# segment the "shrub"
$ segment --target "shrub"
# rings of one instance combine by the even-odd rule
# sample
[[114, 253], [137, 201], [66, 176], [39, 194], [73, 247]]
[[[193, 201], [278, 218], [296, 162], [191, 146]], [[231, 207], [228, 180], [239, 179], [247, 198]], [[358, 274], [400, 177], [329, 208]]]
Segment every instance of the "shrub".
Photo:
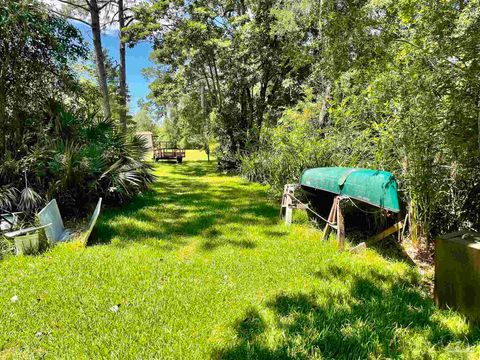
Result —
[[472, 156], [456, 156], [461, 140], [453, 141], [454, 134], [442, 130], [437, 121], [426, 123], [416, 122], [414, 132], [409, 118], [391, 120], [388, 124], [373, 121], [361, 123], [347, 117], [345, 108], [331, 108], [328, 126], [319, 123], [320, 105], [315, 102], [305, 102], [292, 109], [286, 110], [277, 126], [263, 128], [259, 149], [241, 157], [241, 174], [250, 180], [269, 184], [277, 195], [282, 191], [284, 184], [297, 182], [302, 171], [307, 168], [327, 166], [340, 166], [374, 168], [393, 172], [399, 184], [399, 194], [403, 203], [409, 204], [407, 209], [416, 220], [418, 233], [411, 234], [415, 237], [429, 237], [440, 232], [451, 231], [459, 228], [478, 229], [480, 209], [480, 201], [478, 201], [479, 185], [476, 174], [480, 171], [480, 165], [468, 143], [463, 143], [463, 152], [472, 154]]
[[136, 136], [124, 136], [116, 128], [113, 122], [93, 116], [82, 118], [65, 111], [60, 104], [52, 104], [53, 108], [44, 113], [44, 131], [35, 140], [29, 151], [15, 159], [11, 153], [6, 154], [7, 161], [0, 164], [0, 181], [2, 185], [0, 195], [0, 207], [30, 212], [35, 210], [49, 199], [56, 197], [69, 214], [74, 214], [102, 195], [107, 202], [120, 202], [141, 190], [152, 180], [151, 165], [142, 160], [147, 151], [144, 140]]
[[102, 195], [106, 201], [117, 202], [122, 201], [144, 188], [152, 179], [150, 165], [142, 160], [146, 150], [142, 139], [120, 133], [110, 119], [106, 120], [95, 114], [99, 109], [92, 108], [92, 89], [76, 77], [72, 64], [85, 58], [87, 51], [79, 31], [63, 18], [50, 14], [40, 2], [23, 0], [21, 1], [0, 3], [0, 207], [9, 210], [19, 210], [32, 213], [50, 199], [56, 197], [67, 215], [75, 214]]

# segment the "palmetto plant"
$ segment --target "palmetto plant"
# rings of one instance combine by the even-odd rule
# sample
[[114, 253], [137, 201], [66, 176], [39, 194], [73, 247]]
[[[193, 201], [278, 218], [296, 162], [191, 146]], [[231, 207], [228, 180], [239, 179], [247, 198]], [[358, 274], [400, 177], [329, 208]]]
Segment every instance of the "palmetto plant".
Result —
[[145, 151], [144, 144], [137, 138], [124, 135], [118, 131], [113, 121], [97, 115], [101, 106], [92, 106], [91, 88], [78, 79], [72, 65], [85, 58], [87, 54], [87, 48], [78, 29], [61, 17], [53, 15], [37, 1], [22, 0], [0, 2], [0, 207], [32, 213], [50, 199], [55, 197], [62, 206], [62, 213], [75, 213], [102, 196], [105, 200], [120, 201], [138, 192], [152, 179], [149, 165], [141, 160]]
[[0, 188], [0, 208], [13, 208], [17, 198], [18, 192], [18, 191], [15, 187], [6, 185], [1, 187]]
[[114, 163], [108, 162], [106, 169], [101, 175], [100, 180], [108, 189], [108, 196], [122, 200], [134, 194], [148, 185], [153, 179], [152, 169], [151, 165], [142, 160], [146, 153], [147, 149], [145, 140], [141, 137], [134, 135], [130, 137], [125, 137], [119, 134], [120, 146], [118, 149], [119, 155]]
[[18, 200], [18, 208], [24, 211], [29, 212], [30, 212], [34, 210], [40, 206], [42, 202], [42, 196], [36, 192], [32, 187], [26, 186], [20, 193]]
[[61, 106], [55, 104], [46, 118], [42, 119], [45, 128], [49, 130], [45, 136], [37, 141], [29, 151], [16, 159], [7, 157], [0, 165], [0, 207], [12, 210], [18, 210], [30, 213], [42, 206], [48, 200], [55, 197], [62, 204], [66, 212], [75, 213], [99, 197], [103, 197], [107, 201], [117, 202], [122, 201], [144, 189], [153, 179], [150, 165], [142, 160], [146, 152], [146, 145], [143, 139], [134, 135], [124, 135], [117, 130], [113, 121], [95, 116], [69, 113]]

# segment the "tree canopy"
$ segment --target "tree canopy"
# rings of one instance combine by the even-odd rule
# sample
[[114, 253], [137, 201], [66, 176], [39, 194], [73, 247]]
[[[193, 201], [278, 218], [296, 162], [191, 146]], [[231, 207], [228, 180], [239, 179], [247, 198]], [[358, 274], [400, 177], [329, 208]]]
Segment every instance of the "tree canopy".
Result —
[[239, 169], [250, 178], [268, 182], [279, 190], [284, 182], [295, 180], [304, 167], [343, 165], [380, 168], [393, 171], [399, 180], [403, 199], [422, 224], [421, 235], [462, 226], [478, 228], [480, 202], [470, 199], [478, 198], [479, 184], [475, 175], [479, 170], [480, 128], [480, 88], [479, 65], [480, 22], [478, 1], [344, 0], [302, 1], [262, 0], [195, 0], [191, 1], [151, 1], [135, 8], [135, 22], [127, 31], [130, 42], [149, 38], [155, 46], [152, 56], [158, 66], [152, 71], [151, 100], [187, 134], [198, 134], [203, 132], [193, 125], [214, 117], [215, 121], [209, 123], [219, 145], [218, 152], [221, 166]]
[[[121, 134], [113, 120], [103, 118], [100, 92], [96, 84], [86, 79], [79, 79], [77, 62], [85, 62], [87, 51], [85, 43], [76, 27], [62, 17], [52, 13], [38, 1], [22, 0], [13, 2], [0, 2], [0, 208], [6, 210], [22, 210], [31, 214], [48, 200], [54, 197], [72, 213], [102, 196], [108, 201], [119, 201], [141, 190], [151, 179], [150, 166], [143, 162], [144, 144], [139, 138]], [[119, 78], [112, 63], [107, 61], [110, 84], [114, 88]]]

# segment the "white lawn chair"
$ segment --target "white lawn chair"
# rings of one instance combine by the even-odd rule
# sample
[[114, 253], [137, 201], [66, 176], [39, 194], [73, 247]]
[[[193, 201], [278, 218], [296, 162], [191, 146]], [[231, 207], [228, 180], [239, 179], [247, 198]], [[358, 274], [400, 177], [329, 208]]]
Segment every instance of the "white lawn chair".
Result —
[[19, 212], [15, 212], [13, 213], [8, 213], [0, 214], [0, 232], [8, 231], [11, 230], [17, 225], [18, 221], [18, 214], [22, 214]]
[[86, 232], [83, 237], [82, 242], [84, 245], [88, 242], [90, 235], [91, 235], [94, 228], [97, 220], [99, 216], [101, 209], [102, 202], [102, 198], [99, 198], [96, 207], [90, 220], [89, 225]]
[[[53, 199], [37, 214], [39, 221], [42, 226], [46, 226], [45, 231], [48, 240], [52, 243], [63, 242], [69, 240], [73, 234], [69, 229], [65, 229], [63, 222], [56, 200]], [[101, 210], [102, 198], [99, 198], [95, 209], [86, 232], [82, 239], [82, 243], [86, 244], [93, 230]], [[49, 227], [48, 224], [52, 224]]]
[[59, 210], [58, 205], [55, 199], [53, 199], [37, 214], [39, 221], [42, 226], [50, 225], [45, 228], [45, 233], [48, 240], [52, 243], [63, 242], [68, 240], [73, 236], [70, 230], [64, 228], [63, 221]]

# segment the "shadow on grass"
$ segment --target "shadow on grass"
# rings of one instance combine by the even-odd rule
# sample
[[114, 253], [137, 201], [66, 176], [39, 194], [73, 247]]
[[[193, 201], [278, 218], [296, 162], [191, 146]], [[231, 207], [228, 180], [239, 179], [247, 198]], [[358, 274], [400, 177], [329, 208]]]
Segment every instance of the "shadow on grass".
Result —
[[204, 250], [213, 250], [221, 246], [228, 245], [230, 245], [236, 247], [248, 249], [252, 249], [256, 247], [256, 243], [254, 241], [246, 240], [212, 240], [208, 239], [202, 244], [201, 248]]
[[[267, 199], [263, 190], [232, 181], [226, 183], [222, 181], [217, 185], [215, 181], [222, 177], [215, 172], [215, 164], [204, 162], [188, 162], [181, 164], [163, 165], [160, 169], [156, 182], [151, 186], [151, 190], [135, 198], [128, 204], [121, 208], [108, 211], [103, 215], [98, 227], [99, 243], [109, 243], [114, 237], [121, 242], [148, 242], [151, 246], [156, 244], [163, 249], [172, 250], [187, 244], [189, 237], [201, 236], [203, 241], [200, 248], [206, 251], [211, 251], [221, 246], [231, 246], [252, 249], [257, 245], [243, 232], [238, 232], [233, 241], [230, 233], [234, 227], [242, 228], [249, 225], [262, 225], [275, 224], [278, 220], [278, 210]], [[172, 165], [168, 172], [162, 174], [162, 169]], [[215, 175], [213, 181], [205, 177], [210, 174]]]
[[216, 162], [210, 162], [210, 163], [202, 161], [197, 161], [195, 162], [189, 162], [182, 164], [178, 164], [173, 170], [173, 174], [177, 174], [182, 176], [186, 176], [191, 177], [189, 176], [199, 177], [204, 176], [210, 173], [216, 176], [222, 176], [221, 173], [216, 172]]
[[[419, 338], [412, 337], [413, 333], [422, 337], [424, 342], [416, 345], [421, 347], [418, 357], [429, 358], [427, 352], [434, 347], [438, 349], [460, 341], [469, 344], [474, 344], [480, 342], [480, 333], [477, 328], [471, 328], [467, 335], [456, 335], [434, 315], [435, 307], [433, 303], [418, 286], [416, 276], [401, 279], [371, 271], [361, 275], [354, 275], [348, 269], [332, 266], [314, 275], [323, 279], [341, 279], [349, 282], [349, 294], [336, 294], [334, 290], [327, 289], [319, 293], [310, 293], [278, 294], [266, 304], [267, 309], [273, 313], [275, 328], [283, 333], [277, 346], [269, 347], [265, 345], [266, 334], [268, 329], [258, 311], [250, 309], [244, 317], [235, 323], [234, 328], [238, 340], [236, 346], [217, 350], [213, 355], [218, 359], [285, 359], [298, 358], [355, 359], [399, 357], [405, 351], [414, 348]], [[323, 301], [318, 301], [320, 295]]]

